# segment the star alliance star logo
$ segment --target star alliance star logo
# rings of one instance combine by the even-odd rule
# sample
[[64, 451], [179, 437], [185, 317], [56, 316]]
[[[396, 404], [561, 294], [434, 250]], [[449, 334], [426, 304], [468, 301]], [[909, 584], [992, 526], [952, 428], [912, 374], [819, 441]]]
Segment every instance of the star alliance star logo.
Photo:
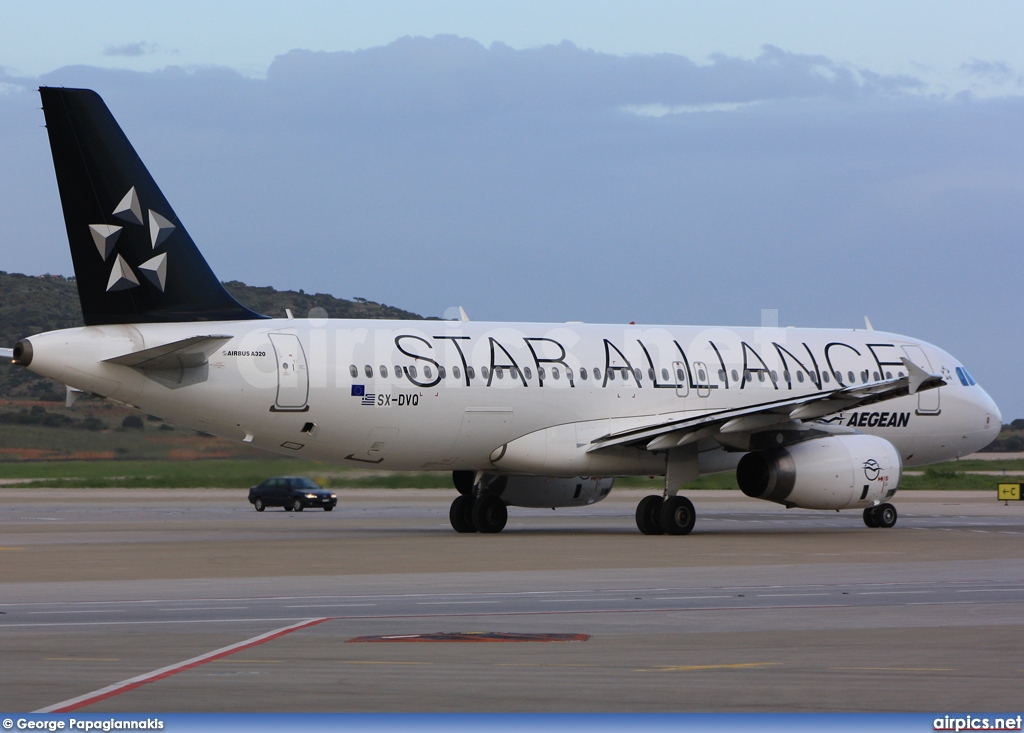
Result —
[[[121, 254], [116, 254], [106, 286], [106, 292], [116, 292], [140, 286], [140, 280]], [[95, 224], [89, 225], [90, 233], [100, 255], [106, 262], [114, 252], [116, 244], [123, 227], [118, 225]], [[111, 214], [130, 225], [143, 226], [142, 210], [134, 185], [125, 195]], [[166, 282], [167, 253], [163, 252], [153, 256], [136, 268], [143, 277], [164, 293]], [[148, 224], [151, 244], [154, 251], [168, 239], [175, 227], [167, 218], [152, 210], [148, 210]]]

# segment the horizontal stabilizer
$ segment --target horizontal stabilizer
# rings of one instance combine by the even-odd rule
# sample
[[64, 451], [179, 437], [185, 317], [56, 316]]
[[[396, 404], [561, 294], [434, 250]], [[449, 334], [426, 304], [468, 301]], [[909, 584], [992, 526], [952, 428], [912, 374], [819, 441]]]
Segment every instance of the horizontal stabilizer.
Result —
[[229, 335], [200, 335], [104, 360], [105, 363], [117, 364], [144, 370], [165, 370], [198, 367], [207, 363], [210, 356], [233, 337]]

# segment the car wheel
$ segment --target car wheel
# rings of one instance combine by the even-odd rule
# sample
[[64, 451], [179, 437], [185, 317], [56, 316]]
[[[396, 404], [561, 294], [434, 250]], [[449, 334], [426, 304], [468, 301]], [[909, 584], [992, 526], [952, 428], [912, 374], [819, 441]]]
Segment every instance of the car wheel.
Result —
[[334, 506], [328, 505], [327, 505], [323, 507], [323, 508], [325, 512], [329, 512], [332, 511], [333, 507]]
[[303, 509], [303, 505], [300, 499], [295, 499], [292, 505], [293, 510], [300, 513]]
[[255, 510], [262, 513], [265, 509], [265, 505], [262, 499], [257, 498], [254, 503]]

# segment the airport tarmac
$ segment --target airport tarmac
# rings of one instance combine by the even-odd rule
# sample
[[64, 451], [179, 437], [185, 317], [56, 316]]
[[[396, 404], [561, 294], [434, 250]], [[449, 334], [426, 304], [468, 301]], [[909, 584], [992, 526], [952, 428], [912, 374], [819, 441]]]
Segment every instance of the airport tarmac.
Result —
[[[0, 710], [105, 712], [266, 711], [905, 711], [1010, 710], [1024, 709], [1024, 502], [998, 503], [993, 492], [901, 492], [895, 500], [901, 516], [894, 530], [866, 529], [858, 512], [831, 513], [789, 510], [728, 492], [692, 492], [699, 518], [692, 536], [642, 537], [632, 519], [639, 492], [617, 491], [606, 501], [581, 510], [511, 510], [507, 529], [499, 535], [457, 535], [447, 524], [453, 490], [340, 490], [337, 511], [253, 512], [242, 490], [62, 490], [5, 488], [0, 495]], [[418, 634], [461, 634], [448, 641], [423, 641]], [[506, 640], [569, 634], [573, 640]]]

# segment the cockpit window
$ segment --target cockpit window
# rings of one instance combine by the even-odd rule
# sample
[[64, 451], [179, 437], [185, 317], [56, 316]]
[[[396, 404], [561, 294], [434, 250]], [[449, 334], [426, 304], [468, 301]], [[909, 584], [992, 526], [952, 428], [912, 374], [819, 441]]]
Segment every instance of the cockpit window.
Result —
[[966, 369], [966, 368], [958, 366], [956, 370], [957, 375], [963, 386], [975, 386], [976, 382]]

